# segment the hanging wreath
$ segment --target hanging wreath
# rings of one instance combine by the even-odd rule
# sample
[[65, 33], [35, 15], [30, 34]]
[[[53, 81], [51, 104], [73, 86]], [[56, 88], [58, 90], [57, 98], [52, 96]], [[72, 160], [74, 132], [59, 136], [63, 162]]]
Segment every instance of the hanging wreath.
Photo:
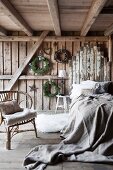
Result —
[[[48, 81], [43, 85], [44, 95], [45, 96], [50, 97], [54, 97], [55, 96], [59, 93], [60, 89], [54, 81]], [[51, 91], [54, 87], [55, 92], [53, 94]]]
[[64, 49], [59, 49], [59, 50], [55, 52], [54, 59], [59, 63], [67, 63], [68, 61], [71, 57], [70, 52], [68, 50]]
[[[50, 68], [50, 61], [46, 58], [42, 56], [37, 56], [31, 63], [30, 65], [32, 70], [36, 73], [40, 75], [42, 75], [48, 72]], [[42, 62], [42, 66], [40, 68], [40, 62]]]

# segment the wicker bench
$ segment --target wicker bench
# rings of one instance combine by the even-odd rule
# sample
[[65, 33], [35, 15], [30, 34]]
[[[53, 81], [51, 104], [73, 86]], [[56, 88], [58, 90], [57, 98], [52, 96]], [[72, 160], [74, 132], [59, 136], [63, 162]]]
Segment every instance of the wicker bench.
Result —
[[[0, 91], [0, 123], [4, 122], [5, 127], [7, 136], [6, 143], [6, 149], [11, 149], [11, 138], [18, 133], [22, 131], [19, 130], [19, 126], [30, 122], [34, 125], [34, 128], [36, 136], [37, 138], [37, 132], [35, 123], [36, 111], [32, 109], [31, 111], [32, 105], [32, 100], [31, 96], [27, 93], [20, 91]], [[3, 112], [3, 108], [1, 107], [5, 102], [5, 104], [9, 101], [16, 101], [16, 102], [19, 106], [21, 109], [23, 106], [23, 110], [17, 113], [9, 114], [5, 113], [5, 115]], [[26, 107], [26, 111], [27, 112], [23, 111]], [[7, 108], [7, 105], [6, 106]]]

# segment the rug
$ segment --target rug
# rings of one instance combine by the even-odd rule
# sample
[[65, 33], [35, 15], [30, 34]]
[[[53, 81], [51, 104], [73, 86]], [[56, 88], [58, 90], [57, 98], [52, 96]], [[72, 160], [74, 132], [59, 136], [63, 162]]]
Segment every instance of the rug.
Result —
[[36, 120], [36, 125], [37, 131], [39, 131], [45, 133], [54, 132], [58, 132], [62, 130], [68, 123], [69, 114], [67, 113], [51, 114], [45, 114], [41, 113], [43, 114], [38, 114]]

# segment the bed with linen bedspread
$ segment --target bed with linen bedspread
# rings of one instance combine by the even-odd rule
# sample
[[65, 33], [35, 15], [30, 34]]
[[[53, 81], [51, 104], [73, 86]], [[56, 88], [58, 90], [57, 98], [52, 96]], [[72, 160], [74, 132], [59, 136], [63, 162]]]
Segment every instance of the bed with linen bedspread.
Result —
[[[88, 92], [87, 90], [87, 95], [83, 94], [81, 94], [78, 96], [72, 98], [72, 104], [71, 102], [69, 117], [70, 117], [68, 125], [62, 130], [62, 132], [61, 136], [63, 140], [58, 144], [54, 145], [41, 145], [37, 146], [30, 151], [26, 156], [24, 160], [24, 165], [27, 169], [31, 170], [32, 169], [42, 170], [49, 164], [54, 164], [58, 163], [62, 161], [74, 161], [89, 162], [104, 163], [108, 163], [113, 164], [113, 108], [113, 95], [108, 93], [108, 91], [112, 93], [112, 86], [111, 82], [107, 82], [106, 83], [101, 83], [102, 87], [100, 87], [100, 85], [95, 84], [97, 88], [96, 89], [96, 93], [95, 91], [92, 95], [91, 92], [88, 96]], [[99, 89], [101, 89], [101, 92], [99, 92]], [[108, 87], [107, 84], [108, 83]]]

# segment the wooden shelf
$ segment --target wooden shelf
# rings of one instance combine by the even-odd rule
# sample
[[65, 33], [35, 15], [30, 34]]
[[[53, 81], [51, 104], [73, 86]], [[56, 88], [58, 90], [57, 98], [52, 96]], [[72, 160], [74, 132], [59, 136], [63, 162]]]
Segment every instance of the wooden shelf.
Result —
[[[30, 75], [23, 75], [19, 77], [19, 80], [38, 80], [36, 79], [40, 80], [51, 79], [57, 79], [61, 80], [62, 79], [57, 76], [53, 76], [49, 75], [44, 76]], [[0, 80], [8, 80], [12, 79], [13, 75], [0, 75]], [[69, 79], [67, 78], [69, 77], [65, 78], [65, 79]]]

